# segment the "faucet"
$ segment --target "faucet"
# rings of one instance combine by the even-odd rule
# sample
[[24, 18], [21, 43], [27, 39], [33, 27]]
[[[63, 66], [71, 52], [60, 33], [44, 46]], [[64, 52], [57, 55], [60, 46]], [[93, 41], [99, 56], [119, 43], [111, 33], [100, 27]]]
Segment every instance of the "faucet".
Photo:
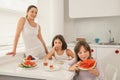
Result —
[[109, 30], [110, 37], [109, 38], [109, 43], [113, 43], [114, 41], [114, 36], [112, 39], [111, 30]]

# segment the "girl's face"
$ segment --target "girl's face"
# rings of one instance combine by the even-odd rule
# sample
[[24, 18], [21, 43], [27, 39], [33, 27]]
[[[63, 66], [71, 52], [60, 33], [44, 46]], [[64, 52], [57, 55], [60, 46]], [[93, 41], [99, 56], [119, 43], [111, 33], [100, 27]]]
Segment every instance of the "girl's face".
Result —
[[80, 51], [79, 49], [78, 55], [81, 60], [87, 60], [88, 59], [90, 55], [89, 51], [88, 51], [83, 47], [85, 46], [81, 46]]
[[37, 16], [37, 12], [38, 10], [37, 9], [33, 7], [33, 8], [30, 9], [27, 13], [28, 18], [32, 19], [35, 20], [33, 19]]
[[54, 45], [56, 50], [62, 49], [62, 41], [59, 39], [55, 39], [54, 41]]

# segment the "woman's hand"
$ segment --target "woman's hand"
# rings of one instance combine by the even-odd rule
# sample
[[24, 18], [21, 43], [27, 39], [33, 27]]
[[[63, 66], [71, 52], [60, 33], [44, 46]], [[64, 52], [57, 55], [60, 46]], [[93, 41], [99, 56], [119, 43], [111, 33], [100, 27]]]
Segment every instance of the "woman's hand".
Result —
[[16, 52], [12, 51], [13, 52], [9, 52], [5, 55], [10, 55], [15, 56], [16, 54]]

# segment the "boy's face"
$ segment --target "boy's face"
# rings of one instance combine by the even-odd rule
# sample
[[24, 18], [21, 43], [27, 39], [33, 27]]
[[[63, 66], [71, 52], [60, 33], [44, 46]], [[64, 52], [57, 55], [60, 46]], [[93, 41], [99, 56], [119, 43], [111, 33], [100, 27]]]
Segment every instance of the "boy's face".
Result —
[[62, 41], [59, 39], [55, 39], [54, 41], [54, 45], [56, 50], [61, 49], [62, 49]]
[[88, 51], [83, 47], [85, 46], [81, 46], [81, 48], [79, 50], [78, 55], [81, 60], [87, 60], [88, 59], [90, 55], [89, 51]]

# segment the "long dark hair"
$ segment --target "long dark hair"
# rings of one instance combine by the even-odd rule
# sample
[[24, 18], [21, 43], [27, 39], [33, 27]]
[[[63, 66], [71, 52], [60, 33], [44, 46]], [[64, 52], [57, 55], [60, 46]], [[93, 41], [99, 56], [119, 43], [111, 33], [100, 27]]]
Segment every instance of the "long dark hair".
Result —
[[53, 38], [52, 43], [52, 47], [54, 46], [54, 42], [57, 38], [58, 39], [62, 42], [62, 50], [65, 50], [67, 48], [67, 44], [63, 36], [59, 34], [60, 35], [57, 35]]
[[89, 45], [86, 41], [78, 41], [75, 47], [74, 46], [74, 51], [76, 55], [77, 59], [77, 61], [78, 61], [82, 60], [78, 57], [78, 53], [83, 45], [83, 47], [84, 47], [87, 52], [88, 50], [90, 55], [89, 58], [91, 58], [91, 49]]
[[[28, 6], [27, 11], [28, 13], [31, 8], [34, 8], [39, 9], [34, 5], [29, 5], [31, 6]], [[27, 15], [26, 16], [27, 18]]]

